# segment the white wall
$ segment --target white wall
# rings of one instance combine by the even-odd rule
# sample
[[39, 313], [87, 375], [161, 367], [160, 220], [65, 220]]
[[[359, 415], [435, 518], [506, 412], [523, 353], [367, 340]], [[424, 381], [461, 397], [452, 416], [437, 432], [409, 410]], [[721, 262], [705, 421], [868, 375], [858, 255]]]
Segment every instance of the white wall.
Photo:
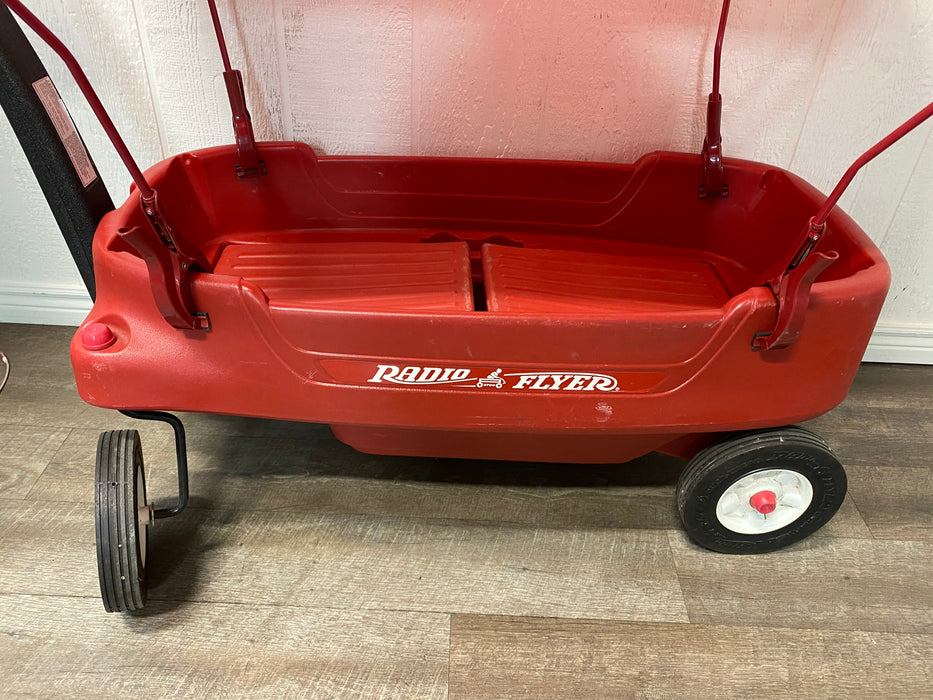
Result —
[[[326, 153], [534, 157], [628, 161], [652, 149], [699, 150], [719, 0], [577, 0], [570, 2], [528, 0], [219, 0], [234, 63], [243, 70], [258, 137], [304, 140]], [[916, 0], [735, 0], [726, 39], [723, 79], [725, 154], [764, 161], [796, 171], [826, 192], [859, 153], [933, 98], [933, 1]], [[62, 37], [79, 58], [140, 163], [149, 164], [171, 153], [231, 140], [219, 59], [204, 0], [29, 0], [28, 5]], [[926, 124], [859, 176], [842, 205], [883, 249], [893, 268], [894, 282], [867, 360], [933, 362], [933, 147]], [[7, 122], [0, 116], [0, 195], [5, 220], [0, 235], [0, 321], [78, 323], [87, 309], [77, 273]], [[124, 199], [129, 180], [58, 60], [41, 46], [40, 51], [116, 200]]]

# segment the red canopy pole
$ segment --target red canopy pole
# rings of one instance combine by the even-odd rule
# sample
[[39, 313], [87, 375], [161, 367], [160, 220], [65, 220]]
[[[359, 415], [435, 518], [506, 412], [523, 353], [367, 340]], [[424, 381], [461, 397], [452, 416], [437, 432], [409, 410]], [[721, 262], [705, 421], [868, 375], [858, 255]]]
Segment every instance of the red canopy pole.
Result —
[[728, 197], [728, 186], [724, 181], [722, 157], [721, 120], [722, 110], [722, 98], [720, 92], [720, 82], [722, 47], [731, 0], [724, 0], [721, 13], [714, 53], [713, 77], [712, 90], [709, 96], [707, 116], [707, 133], [704, 143], [702, 153], [704, 172], [704, 179], [698, 193], [701, 198], [710, 197]]
[[207, 0], [224, 67], [224, 78], [233, 117], [234, 132], [238, 156], [235, 168], [238, 177], [250, 177], [266, 173], [264, 162], [259, 158], [250, 116], [246, 104], [244, 85], [240, 71], [232, 69], [215, 0]]
[[805, 241], [787, 268], [792, 269], [802, 262], [819, 241], [825, 229], [825, 222], [834, 207], [861, 168], [933, 115], [933, 103], [929, 103], [926, 107], [909, 119], [863, 154], [850, 166], [819, 210], [808, 222]]

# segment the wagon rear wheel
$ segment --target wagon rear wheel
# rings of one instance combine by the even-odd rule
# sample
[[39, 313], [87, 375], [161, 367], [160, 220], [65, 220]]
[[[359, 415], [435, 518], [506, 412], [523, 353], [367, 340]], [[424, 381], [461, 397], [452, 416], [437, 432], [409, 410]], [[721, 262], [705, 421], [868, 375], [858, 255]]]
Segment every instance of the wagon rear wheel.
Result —
[[696, 543], [711, 550], [727, 553], [761, 553], [774, 551], [807, 537], [831, 519], [843, 502], [847, 485], [846, 473], [828, 445], [818, 435], [797, 427], [788, 427], [733, 436], [702, 451], [688, 464], [677, 485], [677, 507], [687, 532]]
[[99, 438], [96, 463], [95, 517], [98, 567], [101, 595], [105, 609], [109, 612], [128, 612], [142, 609], [146, 601], [146, 565], [150, 509], [146, 499], [145, 482], [141, 446], [138, 432], [134, 430], [106, 431]]

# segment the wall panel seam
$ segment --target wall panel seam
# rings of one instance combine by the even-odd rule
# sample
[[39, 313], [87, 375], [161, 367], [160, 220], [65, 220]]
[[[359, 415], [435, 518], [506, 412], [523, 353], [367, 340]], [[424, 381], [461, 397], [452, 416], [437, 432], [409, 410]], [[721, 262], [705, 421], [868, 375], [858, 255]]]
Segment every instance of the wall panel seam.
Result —
[[[138, 5], [139, 0], [132, 0], [132, 6], [137, 35], [139, 42], [144, 71], [146, 76], [146, 87], [148, 94], [159, 145], [159, 149], [161, 160], [166, 158], [167, 149], [162, 116], [153, 86], [151, 71], [155, 68], [152, 64], [152, 57], [147, 32], [144, 32]], [[145, 168], [145, 164], [141, 167]]]
[[894, 224], [897, 219], [897, 215], [904, 200], [909, 190], [915, 174], [921, 163], [925, 155], [929, 158], [928, 149], [933, 133], [933, 128], [928, 128], [927, 134], [922, 146], [918, 150], [909, 176], [901, 192], [896, 205], [892, 208], [890, 217], [882, 235], [879, 240], [878, 245], [882, 251]]
[[781, 165], [786, 169], [793, 171], [793, 165], [796, 159], [802, 137], [806, 130], [817, 91], [823, 80], [828, 57], [837, 35], [841, 19], [847, 0], [843, 0], [839, 4], [836, 15], [821, 52], [819, 68], [806, 101], [806, 110], [800, 125], [790, 157], [786, 164]]
[[282, 115], [282, 125], [284, 137], [288, 141], [294, 141], [294, 123], [292, 117], [290, 83], [289, 79], [287, 45], [285, 37], [285, 22], [283, 0], [273, 0], [272, 4], [275, 39], [277, 43], [277, 59], [281, 93]]

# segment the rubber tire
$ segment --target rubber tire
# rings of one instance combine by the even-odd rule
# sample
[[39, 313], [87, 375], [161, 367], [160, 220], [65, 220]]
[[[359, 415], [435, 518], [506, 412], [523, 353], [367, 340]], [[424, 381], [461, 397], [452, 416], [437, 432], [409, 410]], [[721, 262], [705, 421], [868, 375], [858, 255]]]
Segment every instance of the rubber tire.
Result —
[[[694, 542], [713, 551], [731, 554], [752, 554], [772, 552], [804, 539], [828, 522], [840, 508], [846, 494], [847, 480], [843, 467], [822, 438], [802, 428], [790, 427], [736, 434], [701, 451], [689, 462], [678, 483], [676, 493], [677, 508], [686, 531]], [[796, 471], [808, 479], [813, 487], [813, 500], [801, 516], [783, 528], [763, 534], [740, 534], [728, 529], [720, 523], [716, 515], [716, 508], [721, 495], [735, 482], [746, 475], [763, 470], [780, 468]]]
[[96, 462], [95, 519], [99, 581], [102, 600], [107, 612], [131, 612], [141, 610], [145, 605], [147, 596], [146, 569], [142, 554], [142, 545], [148, 553], [148, 527], [139, 528], [137, 492], [140, 485], [145, 506], [145, 479], [140, 439], [137, 430], [104, 431], [99, 437]]

